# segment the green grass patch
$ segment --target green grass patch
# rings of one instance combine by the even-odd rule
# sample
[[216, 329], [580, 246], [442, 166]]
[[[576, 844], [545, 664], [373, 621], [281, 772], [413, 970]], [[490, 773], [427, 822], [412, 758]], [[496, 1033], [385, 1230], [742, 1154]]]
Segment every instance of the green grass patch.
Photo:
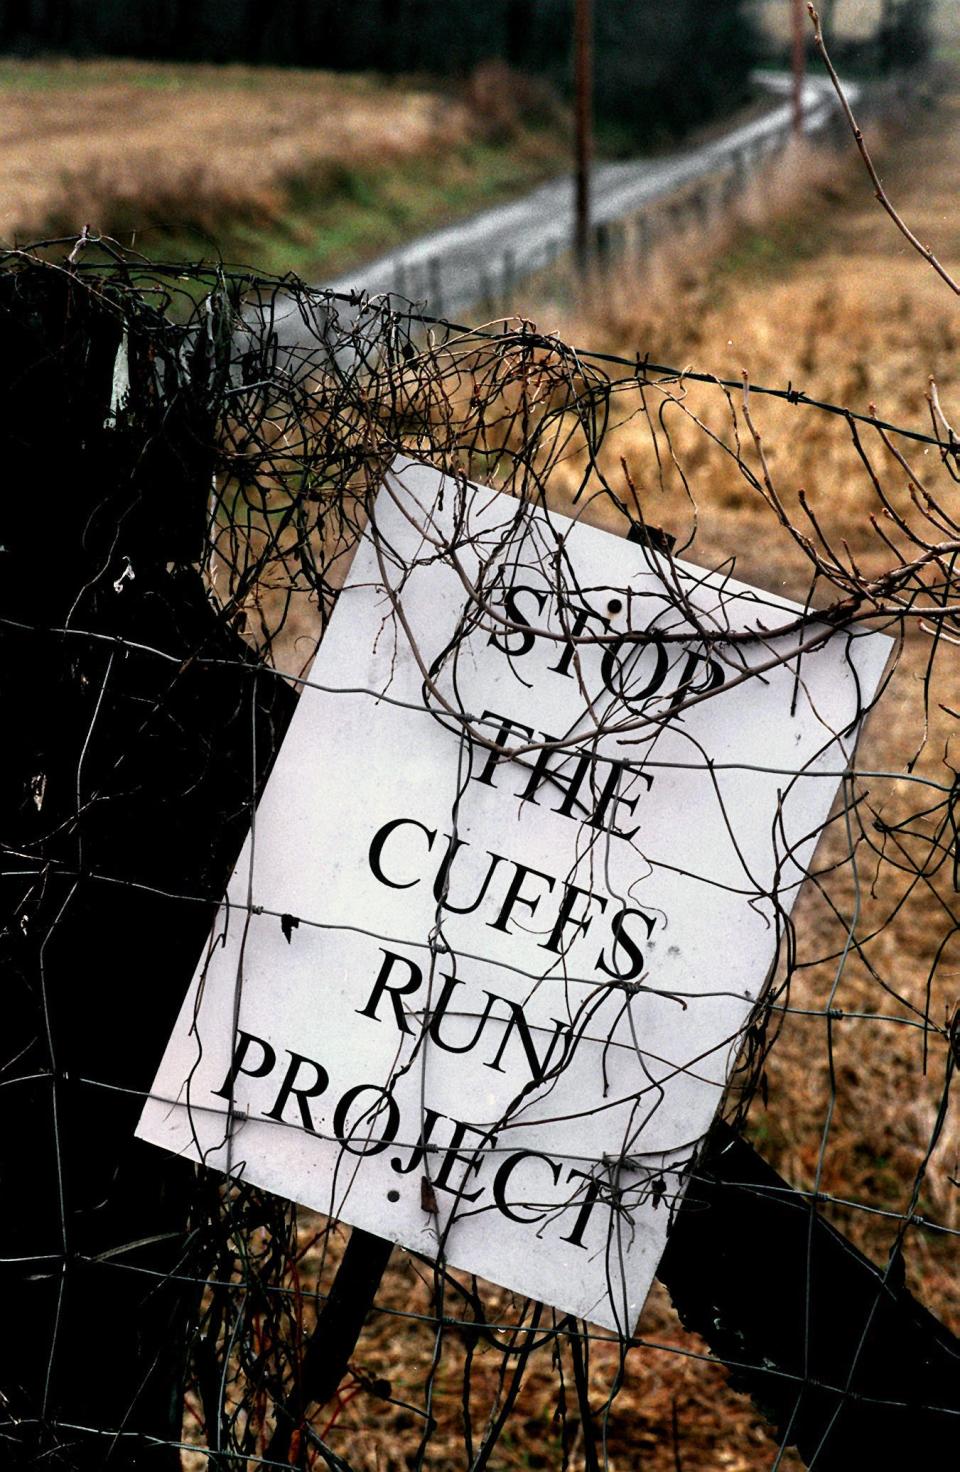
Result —
[[225, 218], [214, 236], [187, 221], [138, 229], [124, 210], [103, 226], [105, 232], [157, 259], [192, 260], [211, 257], [273, 273], [292, 271], [308, 280], [322, 280], [424, 233], [509, 198], [555, 174], [567, 164], [566, 151], [546, 138], [539, 147], [526, 151], [488, 143], [471, 143], [442, 156], [423, 156], [384, 165], [327, 166], [287, 183], [283, 209], [274, 216], [259, 219], [251, 214]]

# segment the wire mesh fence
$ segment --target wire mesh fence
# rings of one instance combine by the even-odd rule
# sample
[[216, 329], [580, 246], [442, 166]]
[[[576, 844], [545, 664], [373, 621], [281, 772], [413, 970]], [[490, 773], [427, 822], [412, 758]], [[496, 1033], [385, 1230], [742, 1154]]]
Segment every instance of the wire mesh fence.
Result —
[[[6, 1016], [2, 1260], [10, 1313], [0, 1355], [1, 1434], [11, 1466], [703, 1466], [703, 1423], [717, 1416], [743, 1466], [898, 1466], [921, 1437], [932, 1454], [956, 1429], [958, 441], [931, 385], [928, 425], [902, 426], [770, 389], [574, 349], [522, 319], [467, 330], [393, 298], [366, 300], [309, 290], [297, 281], [180, 266], [77, 241], [8, 253], [3, 260], [3, 772]], [[283, 1039], [238, 1054], [259, 931], [326, 964], [350, 925], [325, 908], [347, 845], [339, 791], [319, 859], [324, 889], [312, 910], [246, 889], [256, 811], [305, 694], [362, 713], [323, 734], [334, 786], [339, 754], [411, 686], [460, 763], [421, 939], [433, 989], [345, 980], [356, 1013], [397, 1024], [378, 1109], [324, 1113], [322, 1075], [351, 1041], [333, 1036], [273, 1111], [250, 1104]], [[546, 956], [480, 1012], [449, 1003], [481, 957], [457, 950], [457, 917], [473, 905], [456, 864], [470, 776], [518, 771], [523, 800], [558, 813], [576, 835], [578, 867], [548, 871], [493, 852], [476, 905], [510, 874], [506, 898], [482, 917]], [[737, 896], [737, 945], [770, 961], [731, 1032], [682, 1031], [734, 989], [719, 930], [714, 955], [654, 963], [649, 875], [671, 868], [662, 831], [643, 832], [614, 880], [599, 760], [619, 743], [609, 803], [677, 782], [706, 794], [677, 882], [690, 908]], [[526, 1229], [530, 1263], [604, 1224], [588, 1258], [614, 1301], [641, 1219], [664, 1225], [663, 1294], [606, 1319], [547, 1307], [453, 1263], [483, 1167], [503, 1188], [493, 1251]], [[400, 1082], [465, 1052], [457, 1028], [497, 1012], [495, 1073], [512, 1030], [531, 1075], [520, 1093], [478, 1102], [472, 1141], [420, 1093], [417, 1118], [390, 1112]], [[525, 658], [543, 656], [579, 711], [563, 730], [505, 722], [469, 703], [470, 672], [491, 645], [521, 686]], [[703, 744], [698, 723], [735, 693], [758, 713], [784, 680], [820, 730], [811, 752], [788, 761], [747, 719], [725, 763]], [[358, 1160], [398, 1149], [436, 1246], [401, 1248], [351, 1205]], [[233, 985], [221, 1113], [153, 1083], [171, 1033], [224, 1075], [214, 1038], [201, 1017], [221, 973]], [[342, 591], [375, 587], [382, 682], [315, 675]], [[341, 1182], [328, 1212], [266, 1190], [272, 1158], [326, 1148]], [[615, 533], [642, 583], [583, 582], [569, 528]], [[558, 1169], [589, 1154], [576, 1131], [604, 1110], [610, 1085], [629, 1124], [618, 1145], [564, 1194]], [[722, 1118], [704, 1147], [656, 1108], [670, 1078], [699, 1087]], [[417, 580], [441, 563], [460, 588], [431, 645], [409, 611]], [[741, 805], [772, 791], [771, 871], [740, 846]], [[817, 703], [816, 659], [834, 650], [853, 700], [841, 720]], [[838, 795], [810, 833], [790, 825], [790, 795], [816, 779]], [[146, 1101], [188, 1131], [173, 1154], [133, 1136]], [[516, 1162], [556, 1104], [559, 1144], [526, 1176]], [[382, 956], [397, 942], [384, 910], [365, 922]], [[299, 877], [313, 861], [291, 836], [284, 873]], [[593, 1091], [574, 1109], [565, 1090], [589, 1066]], [[742, 610], [735, 572], [770, 595]], [[871, 682], [860, 655], [893, 638]], [[433, 854], [429, 815], [407, 812]], [[595, 899], [587, 977], [577, 973]]]

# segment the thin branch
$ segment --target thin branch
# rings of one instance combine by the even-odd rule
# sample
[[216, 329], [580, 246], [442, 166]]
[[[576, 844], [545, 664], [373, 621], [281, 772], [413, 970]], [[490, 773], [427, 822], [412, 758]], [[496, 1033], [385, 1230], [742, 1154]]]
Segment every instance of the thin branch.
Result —
[[960, 295], [960, 284], [941, 263], [930, 248], [924, 245], [909, 228], [887, 196], [849, 101], [828, 52], [822, 32], [819, 14], [811, 2], [807, 6], [813, 26], [815, 43], [827, 70], [863, 162], [874, 188], [875, 197], [904, 237], [918, 254], [927, 262], [955, 294]]

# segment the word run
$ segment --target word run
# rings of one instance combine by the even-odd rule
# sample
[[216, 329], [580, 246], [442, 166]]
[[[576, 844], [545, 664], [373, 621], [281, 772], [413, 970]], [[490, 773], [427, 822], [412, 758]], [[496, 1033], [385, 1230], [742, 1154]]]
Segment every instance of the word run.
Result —
[[[562, 1217], [563, 1241], [588, 1251], [587, 1235], [596, 1204], [611, 1194], [603, 1178], [533, 1149], [499, 1150], [497, 1129], [456, 1119], [428, 1106], [421, 1110], [415, 1145], [401, 1144], [389, 1165], [399, 1178], [425, 1168], [430, 1156], [429, 1183], [434, 1192], [443, 1192], [472, 1207], [483, 1197], [508, 1220], [527, 1226]], [[402, 1111], [390, 1088], [365, 1082], [350, 1086], [335, 1100], [329, 1130], [319, 1128], [328, 1115], [316, 1112], [320, 1099], [329, 1110], [330, 1073], [322, 1063], [288, 1047], [280, 1059], [273, 1044], [252, 1032], [240, 1030], [225, 1081], [214, 1094], [233, 1102], [238, 1080], [263, 1081], [257, 1113], [264, 1118], [295, 1125], [318, 1137], [333, 1138], [346, 1153], [365, 1158], [384, 1154], [400, 1140], [413, 1138], [414, 1131], [402, 1129]], [[488, 1023], [503, 1006], [508, 1009], [507, 1025], [483, 1065], [502, 1074], [502, 1059], [515, 1033], [534, 1081], [541, 1082], [552, 1066], [564, 1066], [573, 1043], [570, 1026], [559, 1021], [541, 1056], [519, 1005], [487, 992], [487, 1003], [471, 1039], [455, 1044], [445, 1037], [443, 1024], [458, 982], [450, 976], [430, 1017], [427, 1033], [438, 1049], [460, 1054], [481, 1047]], [[422, 969], [407, 957], [382, 948], [383, 962], [367, 1001], [357, 1013], [375, 1023], [394, 1022], [400, 1033], [411, 1033], [401, 1000], [423, 985]]]

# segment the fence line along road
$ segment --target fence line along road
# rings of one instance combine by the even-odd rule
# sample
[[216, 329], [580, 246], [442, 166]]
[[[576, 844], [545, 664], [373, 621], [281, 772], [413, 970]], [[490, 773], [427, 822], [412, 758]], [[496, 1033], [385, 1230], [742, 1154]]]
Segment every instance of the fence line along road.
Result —
[[[572, 246], [574, 222], [574, 192], [572, 176], [563, 176], [537, 188], [519, 200], [488, 209], [467, 220], [423, 236], [349, 272], [328, 285], [337, 292], [392, 293], [423, 304], [435, 315], [456, 316], [479, 306], [510, 310], [516, 284], [544, 269]], [[648, 239], [649, 213], [668, 211], [683, 197], [684, 204], [706, 216], [717, 199], [728, 199], [738, 192], [761, 161], [786, 147], [792, 130], [792, 105], [787, 100], [763, 116], [740, 125], [712, 141], [662, 157], [600, 164], [592, 176], [592, 215], [596, 249], [600, 255], [615, 253], [626, 241], [627, 223], [636, 221], [636, 247], [641, 254]], [[814, 79], [804, 85], [805, 131], [810, 136], [822, 131], [837, 112], [837, 101], [828, 79]], [[781, 94], [790, 80], [778, 73], [765, 73], [759, 78], [773, 93]], [[851, 85], [846, 90], [853, 101], [859, 89]]]

